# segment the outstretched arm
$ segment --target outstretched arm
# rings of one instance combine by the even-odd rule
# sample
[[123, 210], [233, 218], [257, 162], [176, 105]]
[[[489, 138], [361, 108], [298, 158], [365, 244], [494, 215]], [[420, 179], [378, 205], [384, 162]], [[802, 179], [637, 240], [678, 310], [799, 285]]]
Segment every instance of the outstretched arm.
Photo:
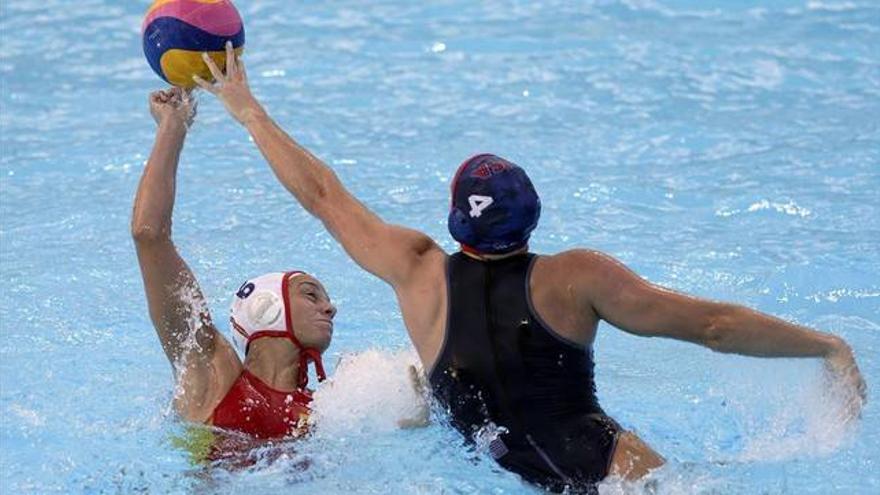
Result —
[[842, 378], [864, 398], [865, 385], [854, 359], [851, 348], [841, 338], [787, 322], [742, 306], [705, 300], [672, 291], [645, 281], [619, 262], [598, 252], [578, 251], [573, 254], [588, 275], [581, 288], [585, 301], [599, 317], [628, 332], [642, 336], [675, 338], [703, 345], [719, 352], [762, 357], [823, 357], [829, 368]]
[[[150, 109], [158, 125], [155, 144], [142, 176], [135, 199], [131, 226], [142, 274], [151, 318], [165, 352], [172, 364], [182, 392], [177, 398], [178, 409], [187, 419], [203, 421], [202, 412], [204, 404], [226, 380], [219, 379], [239, 370], [240, 364], [233, 350], [214, 327], [203, 296], [194, 275], [176, 250], [171, 238], [171, 227], [176, 185], [176, 172], [188, 125], [194, 113], [190, 97], [177, 89], [153, 93], [150, 97]], [[219, 365], [220, 373], [214, 371]]]
[[200, 79], [195, 79], [201, 87], [220, 98], [227, 109], [249, 132], [281, 183], [291, 192], [307, 211], [321, 220], [329, 231], [360, 266], [394, 286], [407, 283], [414, 269], [426, 253], [441, 250], [432, 239], [420, 232], [385, 223], [348, 192], [331, 169], [290, 137], [270, 117], [250, 92], [244, 67], [234, 54], [231, 45], [227, 45], [227, 74], [223, 74], [209, 58], [204, 57], [217, 83], [210, 84]]

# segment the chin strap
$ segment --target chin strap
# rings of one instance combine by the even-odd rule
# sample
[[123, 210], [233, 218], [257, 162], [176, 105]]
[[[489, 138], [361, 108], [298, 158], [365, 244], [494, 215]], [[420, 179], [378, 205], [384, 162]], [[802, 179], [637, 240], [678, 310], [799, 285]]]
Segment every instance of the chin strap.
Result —
[[[292, 341], [300, 352], [299, 367], [298, 388], [302, 389], [306, 388], [308, 381], [308, 368], [309, 362], [314, 363], [315, 370], [319, 382], [326, 380], [326, 374], [323, 366], [321, 354], [317, 349], [311, 348], [305, 348], [292, 333], [276, 331], [261, 331], [251, 335], [250, 342], [259, 338], [265, 337], [286, 338]], [[240, 328], [233, 318], [232, 323], [235, 328]]]
[[298, 387], [304, 389], [308, 384], [308, 366], [309, 362], [314, 363], [315, 370], [318, 377], [319, 382], [326, 380], [326, 374], [323, 366], [321, 354], [317, 349], [304, 347], [293, 334], [291, 329], [290, 334], [286, 335], [300, 351], [299, 370]]
[[298, 384], [299, 388], [306, 388], [308, 381], [308, 365], [311, 360], [314, 364], [319, 383], [325, 381], [326, 375], [322, 361], [321, 354], [317, 349], [311, 348], [307, 348], [296, 338], [293, 327], [291, 313], [289, 306], [289, 279], [298, 274], [304, 274], [304, 272], [296, 271], [286, 273], [282, 281], [282, 294], [284, 305], [286, 326], [289, 331], [286, 335], [300, 351], [299, 376]]
[[304, 389], [308, 383], [308, 365], [309, 361], [313, 362], [319, 383], [325, 381], [326, 377], [320, 353], [314, 349], [301, 349], [299, 387]]

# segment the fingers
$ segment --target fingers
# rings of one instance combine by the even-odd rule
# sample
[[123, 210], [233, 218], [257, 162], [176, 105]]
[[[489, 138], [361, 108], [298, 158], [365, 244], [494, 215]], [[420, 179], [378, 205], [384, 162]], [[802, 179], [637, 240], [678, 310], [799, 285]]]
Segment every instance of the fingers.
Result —
[[149, 102], [152, 104], [166, 104], [171, 99], [173, 90], [161, 90], [153, 92], [149, 95]]
[[861, 411], [865, 404], [867, 399], [866, 392], [866, 385], [856, 366], [852, 366], [839, 376], [844, 380], [844, 394], [847, 410], [849, 411], [851, 418], [857, 418], [861, 417]]
[[418, 370], [414, 365], [410, 365], [408, 369], [410, 378], [413, 384], [414, 388], [419, 395], [424, 395], [424, 385]]
[[845, 379], [859, 398], [864, 402], [867, 398], [867, 388], [866, 383], [857, 365], [854, 362], [853, 364], [840, 373]]
[[169, 92], [169, 97], [166, 103], [170, 103], [173, 107], [177, 107], [181, 104], [182, 100], [181, 93], [177, 87]]
[[211, 82], [206, 81], [197, 75], [193, 75], [193, 81], [201, 88], [212, 94], [217, 95], [217, 90]]
[[202, 57], [205, 63], [208, 67], [212, 75], [217, 82], [224, 82], [225, 78], [221, 70], [217, 66], [208, 54], [207, 52], [203, 52]]
[[235, 55], [236, 65], [236, 71], [238, 75], [240, 75], [241, 80], [247, 82], [247, 74], [246, 69], [242, 60], [240, 56], [237, 54]]
[[865, 399], [857, 393], [849, 392], [845, 398], [845, 402], [844, 406], [848, 415], [848, 419], [856, 419], [861, 418], [861, 413], [865, 403]]
[[855, 379], [855, 387], [859, 397], [860, 397], [863, 402], [867, 402], [867, 386], [865, 380], [861, 375], [856, 369], [857, 376]]
[[237, 75], [236, 56], [231, 41], [227, 41], [225, 46], [226, 56], [226, 71], [228, 78], [233, 79]]

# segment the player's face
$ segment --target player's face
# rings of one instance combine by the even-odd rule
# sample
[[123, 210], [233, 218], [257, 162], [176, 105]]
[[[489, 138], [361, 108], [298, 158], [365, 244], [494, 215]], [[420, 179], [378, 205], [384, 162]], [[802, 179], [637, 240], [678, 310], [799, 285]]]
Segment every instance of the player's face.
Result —
[[333, 332], [333, 320], [336, 310], [324, 288], [318, 280], [310, 276], [299, 276], [290, 280], [289, 292], [292, 322], [296, 337], [305, 348], [315, 348], [322, 353], [330, 346]]

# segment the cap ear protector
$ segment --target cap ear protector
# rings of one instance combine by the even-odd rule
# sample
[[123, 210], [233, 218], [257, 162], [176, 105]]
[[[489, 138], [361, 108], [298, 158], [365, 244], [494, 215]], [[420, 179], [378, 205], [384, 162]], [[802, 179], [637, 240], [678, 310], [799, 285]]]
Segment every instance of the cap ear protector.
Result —
[[470, 158], [461, 164], [452, 182], [452, 194], [448, 225], [450, 233], [462, 246], [465, 251], [488, 254], [503, 254], [525, 247], [540, 217], [541, 203], [532, 183], [524, 170], [515, 164], [495, 155], [481, 154]]
[[279, 296], [272, 292], [264, 290], [250, 295], [250, 303], [247, 307], [248, 316], [251, 321], [263, 328], [268, 328], [274, 325], [283, 318], [284, 309], [284, 305]]
[[326, 378], [321, 359], [321, 354], [317, 349], [304, 347], [296, 337], [292, 324], [291, 311], [289, 303], [289, 284], [294, 277], [307, 275], [300, 271], [271, 273], [246, 281], [236, 293], [232, 303], [230, 319], [233, 327], [233, 341], [240, 352], [246, 356], [250, 345], [254, 340], [265, 337], [278, 337], [290, 339], [300, 352], [300, 387], [304, 388], [308, 381], [308, 363], [313, 362], [320, 382]]

